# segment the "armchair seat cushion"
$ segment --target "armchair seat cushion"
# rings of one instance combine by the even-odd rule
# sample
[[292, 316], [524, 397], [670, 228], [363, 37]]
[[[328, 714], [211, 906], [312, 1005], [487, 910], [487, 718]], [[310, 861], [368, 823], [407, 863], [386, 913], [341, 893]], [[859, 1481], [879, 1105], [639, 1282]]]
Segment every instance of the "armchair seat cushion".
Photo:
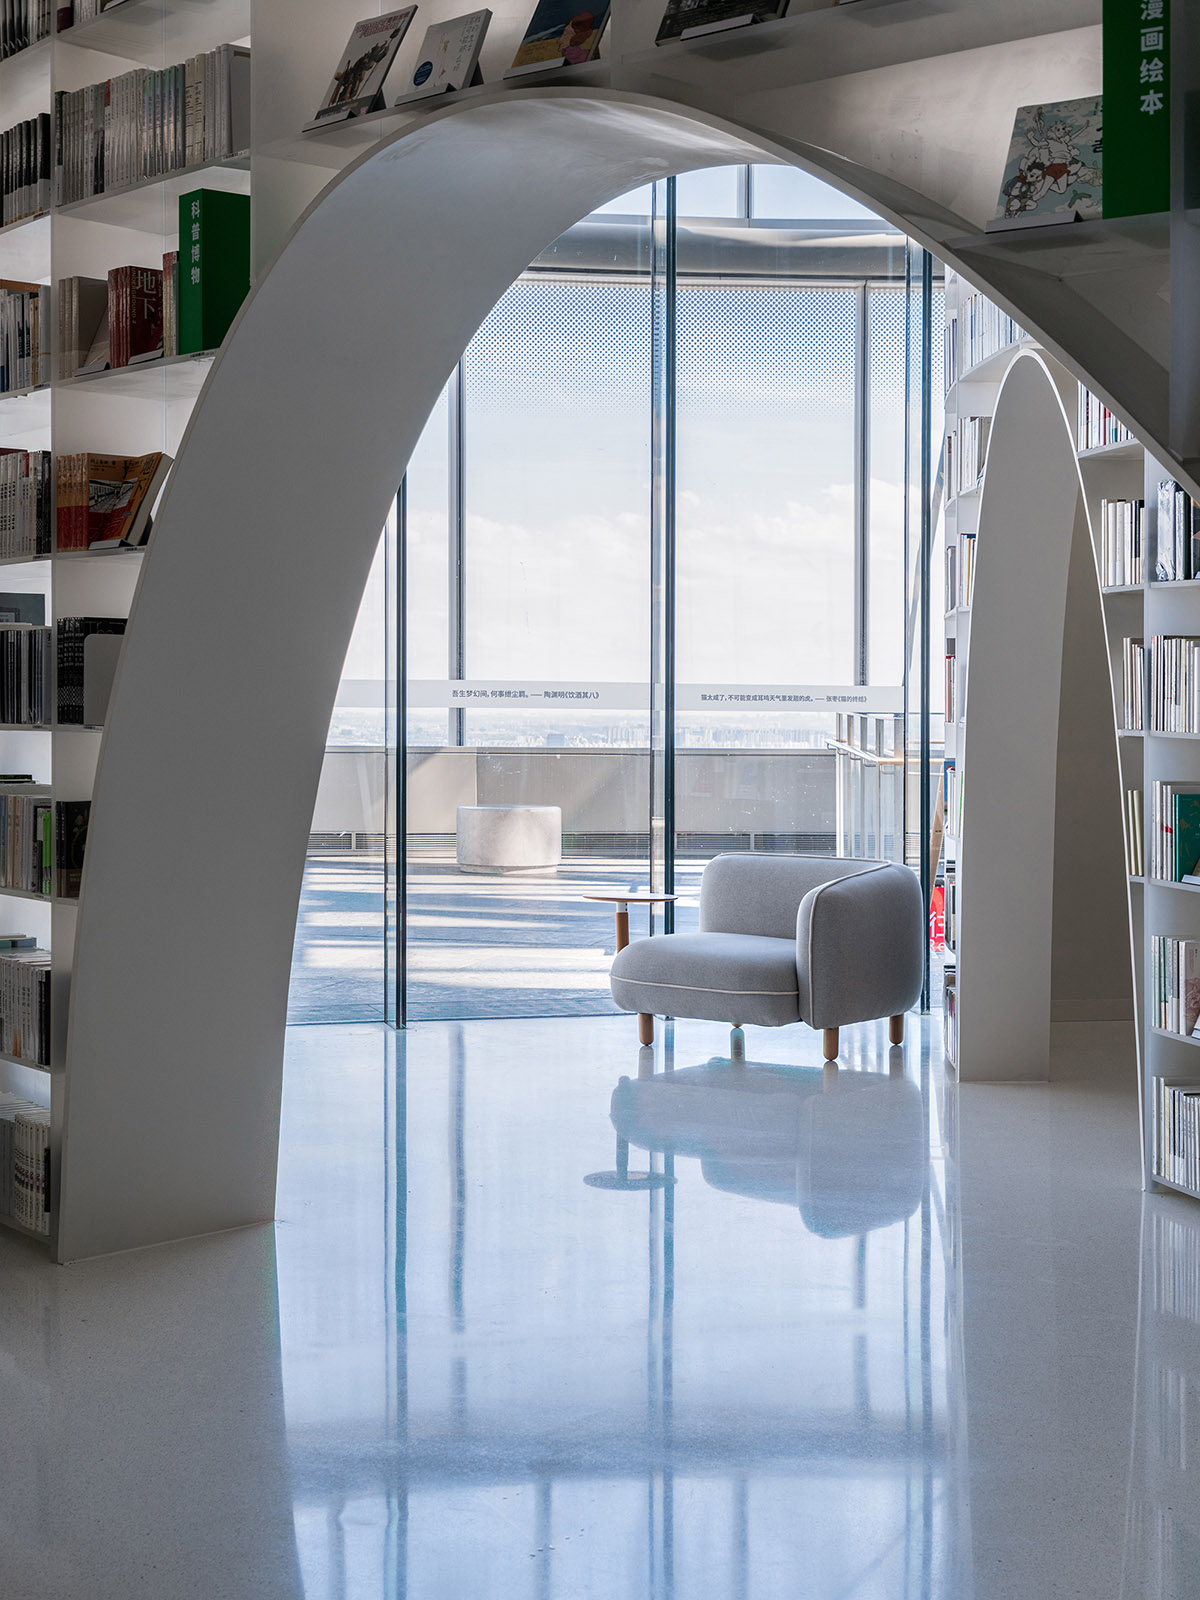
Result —
[[620, 1009], [642, 1013], [779, 1027], [800, 1020], [795, 939], [736, 933], [703, 932], [668, 935], [636, 940], [616, 955], [610, 974], [612, 997]]

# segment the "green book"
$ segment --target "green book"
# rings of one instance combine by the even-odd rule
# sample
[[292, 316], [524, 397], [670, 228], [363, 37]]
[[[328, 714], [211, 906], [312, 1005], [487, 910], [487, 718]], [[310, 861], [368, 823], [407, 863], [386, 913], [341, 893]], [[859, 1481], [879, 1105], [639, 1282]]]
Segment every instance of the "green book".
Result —
[[215, 349], [222, 342], [250, 287], [250, 198], [246, 195], [202, 189], [182, 195], [179, 201], [180, 240], [178, 266], [178, 350], [180, 354]]
[[1200, 794], [1176, 794], [1174, 801], [1175, 812], [1173, 835], [1175, 862], [1174, 879], [1179, 882], [1186, 875], [1194, 874], [1200, 861]]
[[1170, 112], [1169, 105], [1171, 0], [1103, 0], [1103, 214], [1106, 218], [1167, 211], [1170, 206]]

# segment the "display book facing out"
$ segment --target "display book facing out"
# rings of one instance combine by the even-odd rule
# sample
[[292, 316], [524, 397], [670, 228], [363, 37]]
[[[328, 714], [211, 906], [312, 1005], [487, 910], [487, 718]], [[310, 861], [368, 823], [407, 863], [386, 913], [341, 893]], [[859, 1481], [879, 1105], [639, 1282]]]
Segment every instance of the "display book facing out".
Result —
[[[197, 386], [182, 365], [151, 374], [151, 365], [181, 351], [181, 300], [190, 288], [202, 291], [193, 317], [206, 351], [218, 345], [249, 284], [248, 195], [249, 178], [236, 169], [248, 142], [245, 50], [221, 45], [235, 8], [179, 7], [169, 46], [160, 28], [146, 29], [146, 57], [123, 70], [88, 26], [50, 39], [43, 105], [22, 104], [31, 128], [6, 140], [4, 221], [49, 209], [53, 224], [0, 234], [0, 391], [5, 392], [5, 438], [0, 443], [0, 859], [0, 1223], [54, 1240], [52, 1172], [63, 1128], [70, 971], [100, 732], [155, 505]], [[212, 165], [227, 171], [193, 182], [201, 238], [179, 237], [179, 170]], [[236, 256], [242, 284], [232, 307], [214, 303], [228, 283]], [[186, 242], [188, 280], [180, 285], [180, 242]], [[84, 86], [53, 97], [52, 84]], [[138, 48], [132, 24], [121, 37]], [[95, 116], [103, 93], [108, 116]]]

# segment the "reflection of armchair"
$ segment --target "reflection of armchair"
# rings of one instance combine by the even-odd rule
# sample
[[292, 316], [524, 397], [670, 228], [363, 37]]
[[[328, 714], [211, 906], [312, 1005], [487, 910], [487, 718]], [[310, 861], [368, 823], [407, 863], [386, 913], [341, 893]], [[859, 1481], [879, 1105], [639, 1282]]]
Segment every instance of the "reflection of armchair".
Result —
[[619, 1138], [641, 1149], [700, 1158], [702, 1177], [712, 1188], [746, 1197], [798, 1207], [808, 1230], [825, 1237], [842, 1237], [885, 1226], [911, 1215], [923, 1197], [926, 1170], [924, 1103], [918, 1087], [901, 1074], [754, 1065], [715, 1058], [705, 1065], [637, 1080], [622, 1079], [612, 1095], [611, 1117]]
[[837, 1057], [839, 1027], [888, 1015], [893, 1044], [903, 1040], [903, 1015], [918, 999], [922, 976], [924, 917], [919, 881], [908, 868], [880, 861], [774, 854], [728, 854], [715, 857], [703, 871], [700, 896], [700, 932], [659, 936], [636, 941], [617, 953], [609, 975], [613, 998], [619, 1008], [641, 1014], [643, 1043], [651, 1042], [653, 1014], [772, 1026], [801, 1021], [824, 1031], [825, 1058]]

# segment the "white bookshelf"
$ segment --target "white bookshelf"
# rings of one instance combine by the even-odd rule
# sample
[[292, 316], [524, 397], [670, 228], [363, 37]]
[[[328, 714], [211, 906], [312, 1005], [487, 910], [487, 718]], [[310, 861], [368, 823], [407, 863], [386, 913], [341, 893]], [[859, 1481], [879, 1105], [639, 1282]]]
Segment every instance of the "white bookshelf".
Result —
[[[49, 450], [54, 456], [81, 450], [133, 454], [162, 450], [176, 456], [193, 405], [212, 366], [213, 351], [181, 356], [80, 377], [59, 376], [56, 329], [50, 380], [33, 389], [0, 395], [0, 439], [5, 445]], [[249, 151], [224, 161], [201, 163], [50, 210], [0, 229], [0, 277], [50, 284], [77, 273], [102, 279], [112, 267], [128, 264], [158, 266], [167, 251], [178, 247], [177, 205], [180, 194], [201, 186], [250, 193]], [[160, 69], [225, 43], [249, 42], [251, 0], [130, 0], [112, 14], [56, 35], [0, 63], [0, 124], [8, 126], [53, 109], [55, 93], [110, 78], [136, 64]], [[68, 1129], [69, 1078], [68, 1045], [70, 990], [80, 903], [74, 899], [0, 887], [0, 905], [9, 904], [6, 922], [36, 936], [52, 957], [52, 1044], [49, 1070], [0, 1055], [0, 1086], [51, 1108], [53, 1189], [58, 1192]], [[2, 588], [45, 595], [47, 624], [71, 615], [130, 616], [145, 562], [140, 551], [103, 553], [73, 552], [4, 561]], [[43, 727], [0, 725], [0, 770], [30, 770], [58, 802], [91, 798], [103, 741], [100, 728], [58, 724], [54, 717]], [[59, 1255], [57, 1215], [45, 1240], [53, 1254]]]

